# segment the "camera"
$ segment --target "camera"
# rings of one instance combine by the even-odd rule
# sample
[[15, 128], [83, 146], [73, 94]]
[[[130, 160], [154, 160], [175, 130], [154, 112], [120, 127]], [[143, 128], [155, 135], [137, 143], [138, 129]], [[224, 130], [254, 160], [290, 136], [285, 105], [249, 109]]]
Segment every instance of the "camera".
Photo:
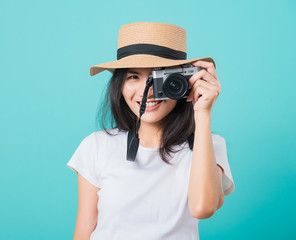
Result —
[[183, 98], [188, 98], [190, 90], [188, 82], [192, 75], [197, 72], [203, 69], [202, 67], [194, 66], [190, 64], [183, 64], [183, 65], [171, 67], [160, 67], [154, 68], [150, 76], [152, 76], [153, 80], [153, 96], [155, 100], [175, 99], [175, 100]]

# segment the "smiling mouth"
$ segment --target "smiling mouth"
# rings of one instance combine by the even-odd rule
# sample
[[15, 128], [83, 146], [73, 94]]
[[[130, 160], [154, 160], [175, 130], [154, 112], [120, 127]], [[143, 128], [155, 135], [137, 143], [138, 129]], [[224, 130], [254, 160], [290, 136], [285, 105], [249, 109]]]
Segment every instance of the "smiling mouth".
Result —
[[[157, 105], [163, 101], [152, 101], [150, 102], [146, 102], [146, 107], [151, 107]], [[136, 102], [140, 105], [141, 105], [141, 102]]]

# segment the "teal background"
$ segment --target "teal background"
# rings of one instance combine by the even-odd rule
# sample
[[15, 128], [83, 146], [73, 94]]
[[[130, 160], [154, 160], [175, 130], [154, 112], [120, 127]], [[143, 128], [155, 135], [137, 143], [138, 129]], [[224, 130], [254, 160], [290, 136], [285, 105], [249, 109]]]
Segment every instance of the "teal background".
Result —
[[14, 1], [2, 0], [0, 4], [1, 44], [0, 130], [1, 162], [0, 239], [72, 239], [76, 220], [77, 202], [77, 176], [66, 165], [82, 139], [98, 128], [95, 121], [96, 114], [105, 86], [112, 74], [106, 71], [93, 77], [89, 76], [89, 66], [115, 60], [116, 56], [118, 30], [124, 24], [143, 21], [163, 22], [179, 25], [187, 30], [188, 58], [211, 56], [216, 61], [218, 78], [223, 88], [212, 111], [212, 130], [225, 138], [235, 189], [231, 195], [225, 197], [225, 204], [211, 218], [199, 221], [200, 240], [219, 239], [296, 239], [295, 222], [296, 145], [294, 138], [296, 132], [295, 93], [295, 53], [296, 5], [295, 1], [167, 1], [56, 1]]

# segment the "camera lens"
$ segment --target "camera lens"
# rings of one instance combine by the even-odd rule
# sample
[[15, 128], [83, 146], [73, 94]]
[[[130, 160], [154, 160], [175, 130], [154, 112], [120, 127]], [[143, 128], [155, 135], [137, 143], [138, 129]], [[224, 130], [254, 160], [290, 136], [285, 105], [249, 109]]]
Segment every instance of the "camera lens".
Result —
[[180, 84], [177, 82], [170, 82], [169, 85], [170, 91], [174, 91], [175, 92], [180, 90]]
[[182, 75], [177, 73], [173, 73], [167, 77], [163, 84], [163, 91], [168, 98], [173, 99], [179, 99], [181, 98], [187, 93], [188, 89], [188, 82], [186, 78]]

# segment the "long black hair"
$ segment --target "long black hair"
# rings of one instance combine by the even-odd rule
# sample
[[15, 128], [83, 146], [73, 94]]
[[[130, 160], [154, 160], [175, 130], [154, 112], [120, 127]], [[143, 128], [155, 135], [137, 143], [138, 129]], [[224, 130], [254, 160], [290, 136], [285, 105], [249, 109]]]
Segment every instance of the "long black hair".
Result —
[[[101, 108], [97, 117], [99, 123], [107, 134], [112, 135], [108, 130], [108, 128], [117, 128], [121, 131], [129, 131], [134, 132], [136, 127], [137, 117], [128, 106], [122, 94], [122, 87], [126, 78], [127, 68], [120, 69], [116, 69], [113, 74], [109, 82], [104, 101], [102, 103]], [[159, 150], [161, 158], [166, 164], [172, 164], [168, 162], [168, 157], [171, 157], [171, 153], [177, 152], [172, 147], [183, 143], [186, 141], [193, 142], [195, 126], [194, 121], [194, 111], [191, 102], [187, 102], [186, 99], [179, 99], [173, 110], [162, 120], [160, 124], [163, 131], [162, 138], [162, 143]], [[111, 126], [106, 124], [110, 123], [110, 116], [111, 118]], [[111, 114], [109, 113], [111, 108]]]

